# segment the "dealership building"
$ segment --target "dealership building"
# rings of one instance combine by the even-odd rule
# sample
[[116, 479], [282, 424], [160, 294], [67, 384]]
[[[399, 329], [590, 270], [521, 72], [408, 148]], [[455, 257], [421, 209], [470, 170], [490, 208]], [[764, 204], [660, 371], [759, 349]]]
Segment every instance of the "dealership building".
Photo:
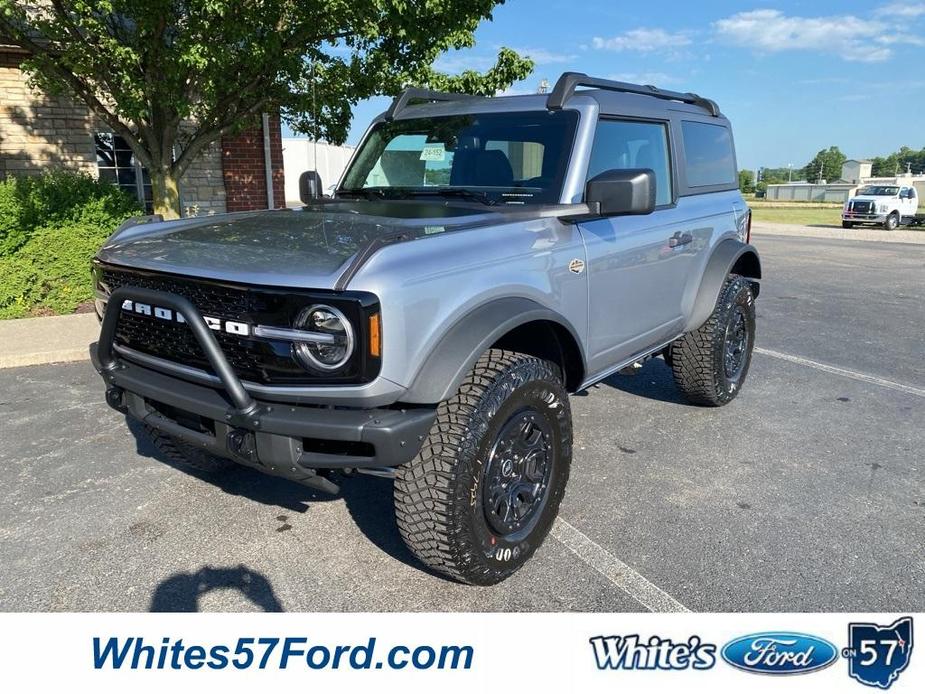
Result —
[[872, 177], [872, 162], [865, 160], [852, 160], [846, 161], [843, 165], [840, 179], [831, 183], [824, 182], [810, 183], [803, 181], [781, 184], [771, 184], [767, 186], [766, 198], [773, 201], [802, 202], [807, 201], [841, 203], [845, 202], [856, 193], [859, 188], [871, 184], [884, 185], [915, 186], [920, 200], [925, 198], [925, 175], [914, 175], [910, 173], [891, 177]]

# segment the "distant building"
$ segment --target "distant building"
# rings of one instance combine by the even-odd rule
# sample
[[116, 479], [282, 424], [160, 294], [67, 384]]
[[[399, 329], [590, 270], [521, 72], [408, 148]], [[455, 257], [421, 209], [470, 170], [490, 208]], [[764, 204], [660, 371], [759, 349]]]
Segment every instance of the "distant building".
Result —
[[856, 185], [861, 183], [865, 179], [870, 178], [872, 174], [872, 162], [868, 160], [857, 160], [849, 159], [843, 164], [841, 178], [837, 183], [851, 183]]
[[798, 182], [768, 185], [766, 198], [770, 200], [787, 201], [803, 201], [843, 203], [856, 194], [859, 187], [870, 184], [893, 185], [915, 185], [921, 200], [925, 194], [925, 175], [915, 176], [908, 174], [890, 177], [872, 177], [872, 162], [865, 160], [852, 160], [846, 161], [843, 165], [840, 180], [830, 183], [822, 182], [818, 183]]
[[344, 171], [348, 162], [354, 151], [352, 146], [337, 146], [320, 142], [316, 143], [305, 138], [283, 138], [282, 147], [285, 175], [285, 197], [287, 206], [301, 205], [299, 194], [299, 177], [303, 172], [313, 170], [321, 176], [323, 192], [328, 196], [332, 187], [336, 185]]

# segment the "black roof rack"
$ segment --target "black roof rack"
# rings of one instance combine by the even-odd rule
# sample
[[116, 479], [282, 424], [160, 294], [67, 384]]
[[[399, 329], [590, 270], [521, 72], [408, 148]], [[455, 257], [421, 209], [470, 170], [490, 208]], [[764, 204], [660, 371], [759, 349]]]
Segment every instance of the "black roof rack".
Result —
[[413, 101], [434, 102], [444, 102], [462, 100], [476, 99], [483, 98], [474, 95], [454, 93], [441, 92], [418, 88], [407, 88], [396, 97], [385, 114], [385, 121], [391, 121]]
[[661, 99], [678, 101], [699, 106], [707, 110], [712, 116], [717, 117], [721, 115], [718, 104], [714, 101], [692, 93], [683, 93], [659, 89], [650, 85], [640, 85], [591, 77], [583, 73], [567, 72], [561, 75], [547, 100], [547, 109], [552, 110], [561, 110], [573, 95], [578, 87], [589, 87], [612, 91], [645, 95]]

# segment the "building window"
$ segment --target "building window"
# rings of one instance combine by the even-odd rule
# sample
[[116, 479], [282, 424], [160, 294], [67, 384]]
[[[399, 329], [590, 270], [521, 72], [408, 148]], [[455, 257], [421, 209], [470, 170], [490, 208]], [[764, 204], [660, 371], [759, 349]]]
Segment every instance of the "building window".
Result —
[[122, 137], [111, 133], [99, 133], [94, 136], [99, 180], [116, 185], [138, 199], [144, 206], [147, 213], [153, 213], [153, 198], [150, 178], [148, 172], [141, 164], [128, 145]]

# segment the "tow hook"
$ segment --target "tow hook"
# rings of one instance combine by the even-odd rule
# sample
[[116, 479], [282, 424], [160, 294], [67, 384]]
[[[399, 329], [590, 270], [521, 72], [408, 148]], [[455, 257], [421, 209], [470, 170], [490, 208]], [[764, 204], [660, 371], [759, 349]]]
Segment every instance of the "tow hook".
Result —
[[105, 394], [105, 398], [108, 405], [114, 409], [119, 410], [123, 410], [125, 406], [124, 399], [124, 390], [121, 388], [113, 386], [107, 388]]
[[253, 462], [257, 462], [257, 454], [255, 437], [252, 432], [242, 429], [232, 429], [227, 436], [227, 441], [228, 449], [237, 456]]

